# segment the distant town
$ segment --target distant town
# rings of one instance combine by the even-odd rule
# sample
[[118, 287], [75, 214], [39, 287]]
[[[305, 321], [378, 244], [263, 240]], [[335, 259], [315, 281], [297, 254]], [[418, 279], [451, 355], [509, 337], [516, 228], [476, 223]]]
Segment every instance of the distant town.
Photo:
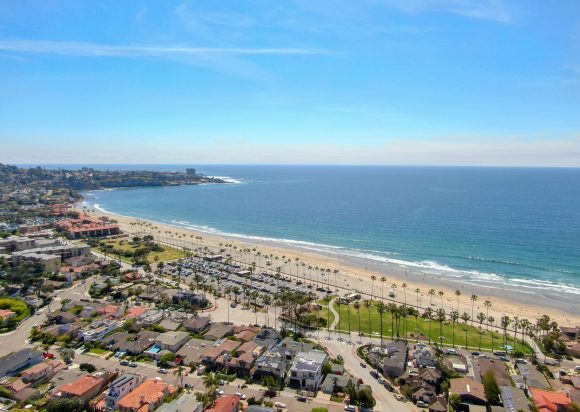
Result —
[[210, 243], [201, 235], [174, 233], [149, 222], [134, 222], [124, 228], [117, 220], [73, 207], [82, 198], [78, 191], [125, 187], [226, 183], [220, 179], [202, 176], [193, 169], [177, 172], [54, 170], [0, 165], [0, 410], [64, 412], [87, 411], [175, 412], [364, 411], [553, 411], [577, 411], [580, 398], [580, 326], [558, 324], [545, 315], [534, 321], [504, 317], [498, 323], [484, 310], [474, 314], [475, 294], [460, 314], [459, 290], [446, 313], [442, 292], [428, 291], [420, 302], [420, 290], [406, 291], [406, 284], [385, 286], [387, 277], [374, 279], [371, 293], [341, 287], [337, 269], [314, 266], [296, 259], [263, 253], [258, 248], [227, 243]]

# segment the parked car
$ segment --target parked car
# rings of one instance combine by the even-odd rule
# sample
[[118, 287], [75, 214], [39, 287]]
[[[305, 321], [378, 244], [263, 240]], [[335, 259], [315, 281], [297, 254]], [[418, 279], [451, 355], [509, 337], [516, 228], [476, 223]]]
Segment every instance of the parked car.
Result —
[[356, 412], [356, 407], [352, 405], [346, 405], [344, 409], [345, 411], [352, 412]]
[[375, 370], [372, 370], [369, 372], [372, 377], [374, 378], [378, 378], [379, 375], [378, 374]]
[[246, 398], [246, 395], [240, 392], [239, 392], [234, 393], [238, 396], [243, 400], [247, 399]]
[[121, 360], [120, 363], [120, 365], [124, 366], [128, 366], [129, 365], [129, 361], [125, 360]]
[[362, 362], [361, 361], [360, 365], [362, 368], [366, 368], [367, 367], [366, 363]]
[[161, 368], [157, 371], [162, 374], [167, 374], [168, 372], [168, 370], [164, 368]]
[[130, 362], [128, 366], [131, 367], [135, 368], [136, 367], [139, 365], [135, 362]]

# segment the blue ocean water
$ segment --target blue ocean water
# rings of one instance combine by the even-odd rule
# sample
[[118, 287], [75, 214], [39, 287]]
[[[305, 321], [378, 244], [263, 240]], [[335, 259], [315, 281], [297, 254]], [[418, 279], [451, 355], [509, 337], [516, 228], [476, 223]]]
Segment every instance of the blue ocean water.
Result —
[[[197, 166], [198, 171], [210, 176], [227, 176], [239, 182], [235, 184], [125, 189], [87, 193], [87, 201], [109, 212], [216, 233], [276, 240], [311, 249], [377, 260], [401, 266], [409, 270], [494, 283], [507, 282], [521, 287], [544, 288], [580, 295], [580, 169], [396, 167], [330, 166], [208, 166]], [[139, 166], [144, 169], [180, 170], [187, 166]], [[136, 165], [98, 167], [103, 168], [132, 169]]]

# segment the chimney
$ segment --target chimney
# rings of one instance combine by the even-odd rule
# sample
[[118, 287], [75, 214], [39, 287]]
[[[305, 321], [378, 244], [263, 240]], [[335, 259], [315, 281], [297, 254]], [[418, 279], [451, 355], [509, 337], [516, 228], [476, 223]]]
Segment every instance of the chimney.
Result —
[[145, 396], [143, 395], [141, 395], [140, 399], [140, 403], [141, 405], [145, 404]]

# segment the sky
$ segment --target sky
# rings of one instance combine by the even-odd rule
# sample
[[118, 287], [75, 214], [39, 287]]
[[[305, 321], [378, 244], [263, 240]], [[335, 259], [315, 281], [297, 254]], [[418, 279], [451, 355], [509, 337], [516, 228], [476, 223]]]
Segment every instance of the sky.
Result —
[[0, 0], [0, 163], [166, 163], [470, 165], [509, 166], [580, 166], [580, 2], [576, 0], [363, 0], [352, 1], [310, 0], [240, 0], [158, 1]]

